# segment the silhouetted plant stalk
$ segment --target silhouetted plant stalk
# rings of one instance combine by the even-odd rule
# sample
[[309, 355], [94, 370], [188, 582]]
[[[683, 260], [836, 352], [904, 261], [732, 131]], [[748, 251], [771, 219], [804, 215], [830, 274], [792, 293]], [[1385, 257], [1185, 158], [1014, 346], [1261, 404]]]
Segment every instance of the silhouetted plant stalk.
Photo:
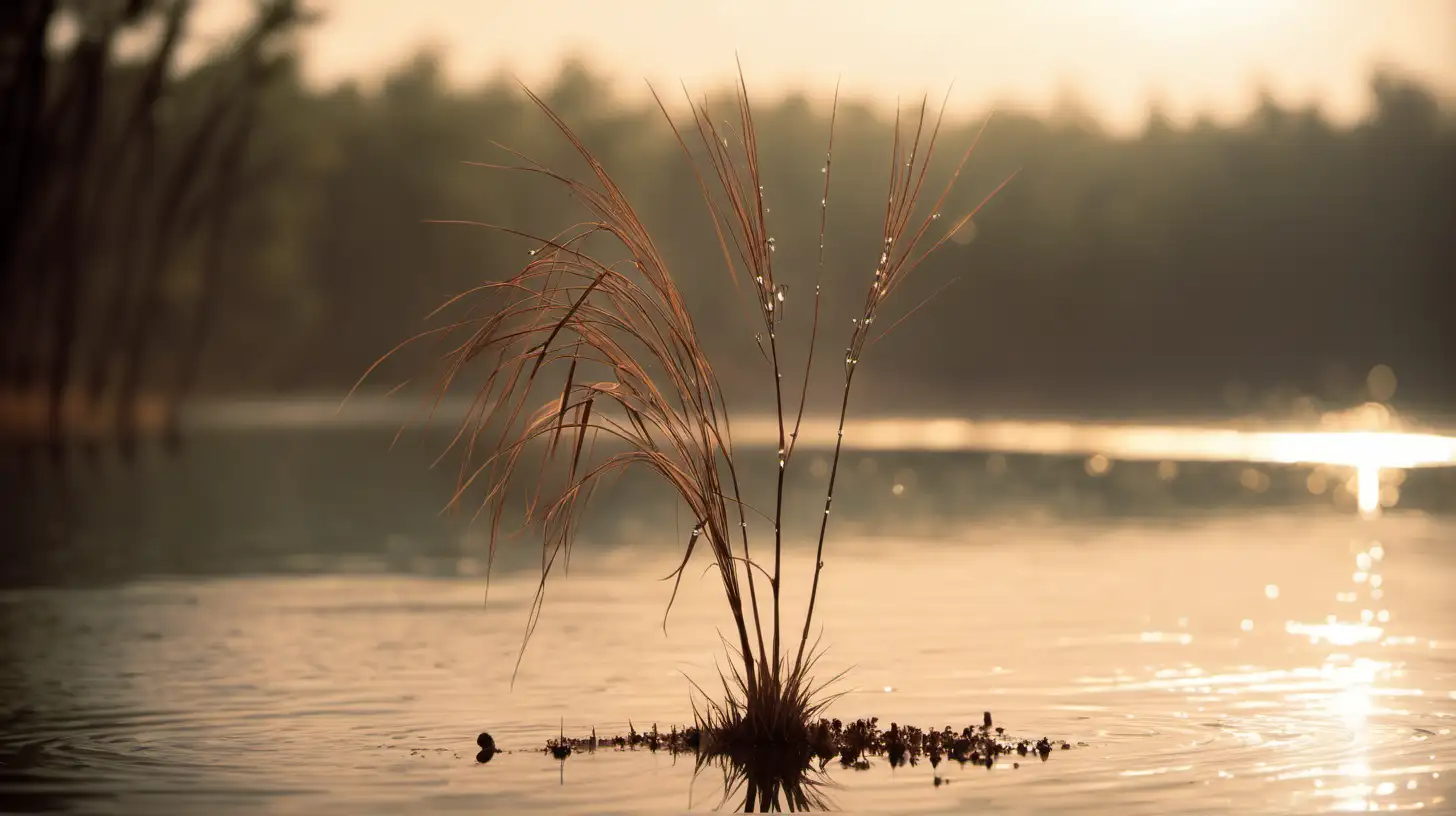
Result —
[[[753, 558], [726, 402], [672, 273], [628, 200], [592, 152], [540, 97], [524, 90], [586, 162], [595, 183], [573, 179], [513, 151], [520, 165], [480, 165], [543, 176], [565, 187], [589, 217], [550, 238], [481, 222], [455, 221], [530, 239], [536, 245], [523, 269], [505, 280], [489, 282], [449, 300], [435, 314], [474, 294], [495, 309], [485, 314], [479, 304], [458, 319], [406, 340], [364, 373], [410, 342], [432, 337], [443, 345], [443, 371], [431, 393], [436, 407], [467, 364], [484, 357], [488, 372], [455, 436], [441, 455], [462, 453], [458, 485], [449, 505], [458, 508], [475, 484], [485, 493], [474, 514], [489, 514], [488, 587], [509, 494], [529, 447], [540, 447], [540, 471], [526, 501], [525, 525], [542, 529], [541, 574], [528, 615], [517, 668], [541, 616], [548, 578], [558, 562], [568, 565], [575, 534], [597, 484], [635, 466], [656, 472], [689, 509], [694, 518], [664, 617], [664, 629], [685, 569], [699, 544], [705, 542], [721, 578], [735, 626], [737, 655], [723, 681], [722, 703], [706, 694], [697, 718], [722, 751], [747, 744], [809, 745], [808, 725], [828, 702], [808, 675], [816, 656], [809, 642], [852, 384], [860, 357], [885, 333], [873, 325], [885, 300], [927, 256], [974, 217], [980, 205], [920, 250], [973, 148], [972, 143], [930, 209], [914, 219], [946, 105], [927, 130], [927, 103], [922, 101], [911, 136], [896, 117], [881, 253], [846, 349], [838, 431], [820, 525], [810, 599], [792, 664], [782, 640], [781, 598], [785, 477], [800, 434], [818, 333], [835, 116], [831, 114], [821, 210], [811, 329], [797, 408], [786, 404], [778, 336], [787, 289], [776, 277], [752, 112], [741, 71], [736, 84], [737, 124], [716, 124], [706, 104], [689, 101], [698, 148], [696, 153], [660, 98], [655, 97], [698, 181], [725, 265], [736, 286], [751, 291], [764, 332], [754, 337], [773, 375], [778, 443], [771, 572]], [[584, 244], [606, 236], [627, 252], [626, 262], [606, 263]], [[548, 463], [566, 455], [564, 487], [547, 500]], [[769, 582], [768, 647], [757, 590], [758, 576]], [[560, 388], [539, 382], [546, 367], [566, 371]], [[539, 385], [554, 395], [532, 413], [526, 410]], [[489, 455], [477, 456], [483, 437], [495, 429]], [[594, 452], [601, 439], [617, 446], [599, 458]]]

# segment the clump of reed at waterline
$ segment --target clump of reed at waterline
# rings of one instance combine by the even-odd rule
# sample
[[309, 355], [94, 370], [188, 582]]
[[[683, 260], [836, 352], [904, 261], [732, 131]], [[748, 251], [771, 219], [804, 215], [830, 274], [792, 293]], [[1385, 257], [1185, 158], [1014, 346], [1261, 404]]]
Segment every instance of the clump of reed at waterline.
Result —
[[[548, 238], [505, 226], [455, 220], [532, 240], [529, 262], [505, 280], [487, 282], [448, 301], [441, 310], [473, 297], [479, 303], [464, 316], [405, 341], [440, 340], [443, 368], [433, 392], [437, 401], [459, 384], [468, 367], [479, 366], [485, 378], [475, 386], [473, 403], [447, 450], [462, 453], [459, 483], [450, 505], [458, 508], [472, 489], [484, 491], [475, 515], [489, 518], [488, 585], [510, 493], [530, 452], [540, 454], [535, 484], [529, 487], [524, 523], [541, 533], [541, 577], [527, 620], [522, 655], [540, 617], [549, 575], [566, 562], [594, 491], [603, 481], [635, 467], [658, 474], [694, 519], [668, 605], [669, 612], [690, 558], [705, 548], [721, 580], [733, 622], [732, 662], [719, 699], [704, 692], [702, 705], [694, 704], [698, 726], [722, 752], [812, 744], [812, 728], [830, 698], [810, 674], [818, 653], [810, 640], [851, 390], [862, 356], [891, 328], [875, 323], [887, 301], [921, 262], [975, 216], [1006, 181], [970, 212], [941, 223], [940, 210], [975, 145], [971, 143], [930, 207], [919, 206], [946, 105], [931, 123], [925, 99], [917, 117], [896, 118], [879, 256], [848, 268], [874, 270], [857, 284], [866, 286], [863, 305], [845, 345], [838, 429], [820, 518], [808, 604], [800, 626], [792, 627], [781, 611], [785, 474], [793, 466], [818, 341], [838, 94], [831, 114], [823, 177], [808, 347], [795, 385], [785, 382], [786, 356], [779, 340], [786, 290], [775, 269], [775, 240], [768, 227], [752, 108], [741, 72], [735, 86], [737, 123], [717, 123], [707, 104], [688, 101], [693, 127], [680, 129], [660, 97], [654, 96], [696, 178], [711, 218], [723, 263], [739, 292], [745, 292], [762, 330], [754, 336], [776, 399], [778, 447], [775, 504], [758, 514], [771, 521], [771, 540], [753, 540], [725, 397], [671, 269], [621, 189], [591, 151], [549, 106], [527, 88], [526, 93], [576, 149], [591, 171], [587, 180], [568, 177], [511, 150], [521, 164], [482, 166], [537, 175], [563, 187], [588, 213], [585, 219]], [[626, 253], [624, 261], [604, 261], [601, 238]]]
[[[566, 737], [563, 730], [538, 750], [564, 762], [573, 753], [644, 750], [694, 756], [695, 773], [714, 765], [723, 772], [723, 804], [736, 795], [742, 795], [744, 812], [779, 810], [802, 811], [833, 809], [825, 793], [830, 781], [825, 768], [836, 759], [840, 768], [869, 771], [880, 758], [894, 768], [930, 763], [935, 786], [949, 782], [938, 773], [941, 763], [978, 766], [989, 770], [1008, 763], [1014, 771], [1022, 761], [1047, 761], [1054, 750], [1071, 750], [1070, 742], [1015, 737], [993, 723], [991, 713], [985, 711], [980, 725], [922, 729], [914, 725], [894, 723], [881, 731], [877, 717], [846, 723], [838, 719], [820, 719], [809, 728], [810, 740], [806, 744], [763, 747], [735, 746], [727, 749], [714, 743], [717, 734], [698, 725], [661, 731], [655, 722], [648, 731], [638, 732], [630, 722], [628, 734], [599, 738], [595, 727], [587, 737]], [[481, 752], [476, 761], [489, 762], [494, 752]]]

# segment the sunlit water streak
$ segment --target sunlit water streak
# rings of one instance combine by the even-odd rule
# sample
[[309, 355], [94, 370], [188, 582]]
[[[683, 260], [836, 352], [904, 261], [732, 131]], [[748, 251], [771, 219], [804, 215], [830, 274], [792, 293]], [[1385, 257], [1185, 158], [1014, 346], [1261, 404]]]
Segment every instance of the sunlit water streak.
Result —
[[[1165, 425], [1071, 421], [974, 420], [956, 417], [930, 418], [855, 418], [843, 443], [851, 450], [916, 451], [993, 451], [1064, 455], [1101, 455], [1124, 460], [1235, 461], [1294, 464], [1311, 463], [1353, 467], [1402, 468], [1456, 465], [1456, 436], [1408, 429], [1385, 406], [1373, 403], [1351, 412], [1329, 414], [1311, 427], [1237, 426]], [[357, 397], [345, 404], [336, 399], [238, 400], [199, 403], [189, 409], [187, 423], [202, 429], [258, 430], [303, 427], [312, 429], [397, 426], [430, 423], [450, 425], [466, 415], [470, 403], [454, 397], [438, 403]], [[777, 421], [770, 415], [753, 415], [737, 418], [732, 427], [733, 438], [742, 445], [768, 445], [778, 441]], [[805, 446], [832, 446], [838, 435], [836, 418], [805, 416], [800, 441]]]
[[[1175, 462], [1236, 462], [1322, 465], [1351, 470], [1350, 489], [1360, 515], [1373, 518], [1398, 501], [1401, 473], [1412, 468], [1456, 466], [1456, 435], [1405, 428], [1405, 421], [1381, 403], [1368, 403], [1354, 410], [1328, 413], [1307, 427], [1273, 427], [1274, 423], [1225, 426], [1062, 421], [974, 420], [956, 417], [855, 419], [844, 443], [848, 451], [991, 452], [1089, 457], [1089, 472], [1104, 473], [1111, 460]], [[191, 408], [186, 422], [201, 429], [356, 428], [454, 422], [468, 414], [469, 402], [456, 397], [436, 403], [361, 397], [344, 404], [335, 399], [235, 400], [201, 403]], [[756, 415], [738, 418], [731, 433], [738, 445], [776, 445], [780, 430], [774, 416]], [[806, 448], [829, 448], [839, 436], [836, 417], [804, 417], [799, 441]]]
[[[1188, 523], [964, 527], [930, 540], [837, 540], [821, 604], [829, 646], [822, 671], [852, 670], [835, 715], [930, 724], [975, 722], [986, 708], [1013, 732], [1086, 744], [1018, 768], [940, 767], [951, 785], [935, 787], [930, 767], [833, 772], [835, 804], [851, 810], [1046, 812], [1296, 812], [1448, 808], [1456, 787], [1456, 630], [1448, 594], [1456, 578], [1452, 523], [1396, 513], [1373, 521], [1329, 514], [1274, 514]], [[603, 753], [574, 757], [563, 767], [537, 753], [507, 754], [482, 767], [472, 760], [474, 732], [488, 727], [505, 748], [537, 747], [562, 719], [577, 732], [679, 722], [690, 716], [687, 679], [712, 680], [725, 613], [710, 579], [692, 579], [662, 634], [672, 551], [625, 548], [578, 554], [570, 577], [556, 586], [513, 689], [510, 681], [533, 581], [529, 573], [503, 576], [492, 588], [492, 612], [483, 615], [478, 579], [343, 574], [342, 562], [324, 575], [144, 581], [113, 588], [13, 590], [0, 595], [0, 794], [7, 806], [102, 812], [478, 812], [484, 808], [579, 813], [711, 809], [721, 799], [721, 779], [663, 755]]]

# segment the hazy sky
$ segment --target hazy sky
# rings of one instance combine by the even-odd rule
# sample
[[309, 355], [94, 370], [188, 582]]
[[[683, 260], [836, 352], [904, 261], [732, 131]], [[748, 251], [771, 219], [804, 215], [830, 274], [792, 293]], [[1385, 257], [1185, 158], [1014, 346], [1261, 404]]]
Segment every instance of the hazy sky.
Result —
[[[794, 87], [825, 94], [842, 75], [847, 91], [884, 98], [942, 92], [954, 79], [957, 100], [979, 105], [994, 99], [1044, 110], [1072, 91], [1116, 127], [1141, 123], [1149, 96], [1155, 94], [1178, 119], [1204, 110], [1225, 117], [1248, 110], [1257, 82], [1288, 103], [1318, 100], [1339, 120], [1358, 115], [1366, 101], [1369, 70], [1379, 62], [1393, 63], [1456, 96], [1456, 0], [827, 0], [323, 0], [312, 0], [328, 17], [308, 38], [307, 71], [317, 81], [376, 76], [427, 43], [442, 49], [452, 78], [469, 84], [505, 68], [537, 84], [547, 79], [565, 56], [575, 54], [614, 74], [623, 93], [638, 93], [644, 78], [671, 85], [681, 78], [697, 89], [713, 84], [733, 70], [735, 52], [741, 56], [753, 90], [767, 94]], [[225, 21], [243, 7], [238, 0], [206, 0], [204, 27]]]

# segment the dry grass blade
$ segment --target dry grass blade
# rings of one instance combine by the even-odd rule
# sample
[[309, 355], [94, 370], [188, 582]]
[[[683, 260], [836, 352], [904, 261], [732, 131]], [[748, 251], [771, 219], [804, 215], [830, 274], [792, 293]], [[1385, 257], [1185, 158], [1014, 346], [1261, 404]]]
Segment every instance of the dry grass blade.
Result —
[[[525, 486], [523, 528], [540, 532], [540, 573], [530, 605], [516, 671], [540, 620], [551, 574], [569, 567], [574, 540], [596, 489], [630, 470], [647, 470], [673, 491], [695, 521], [677, 566], [663, 580], [673, 579], [663, 630], [694, 552], [705, 549], [722, 582], [736, 636], [720, 700], [706, 695], [694, 715], [726, 754], [773, 745], [797, 757], [810, 740], [809, 726], [834, 697], [810, 677], [819, 653], [809, 642], [852, 382], [859, 356], [877, 338], [870, 328], [884, 301], [944, 238], [915, 254], [971, 153], [967, 151], [928, 215], [912, 226], [946, 110], [929, 125], [925, 99], [911, 128], [903, 128], [897, 110], [881, 254], [846, 350], [839, 425], [819, 531], [811, 589], [800, 642], [792, 660], [782, 639], [783, 530], [786, 474], [802, 427], [819, 328], [838, 87], [834, 97], [824, 168], [812, 317], [797, 406], [786, 407], [778, 336], [786, 290], [776, 279], [753, 112], [741, 67], [735, 88], [737, 124], [716, 120], [706, 104], [687, 100], [697, 138], [687, 138], [652, 91], [699, 184], [728, 275], [748, 298], [763, 332], [755, 336], [774, 382], [778, 449], [775, 507], [767, 516], [743, 502], [725, 399], [674, 277], [645, 225], [602, 164], [558, 115], [528, 88], [526, 93], [586, 163], [586, 180], [566, 176], [512, 150], [517, 164], [479, 166], [537, 176], [565, 189], [587, 216], [550, 238], [487, 223], [455, 221], [531, 241], [530, 260], [504, 280], [488, 282], [450, 300], [439, 312], [479, 298], [488, 304], [401, 344], [432, 338], [442, 347], [430, 409], [432, 413], [468, 367], [480, 365], [485, 373], [463, 422], [445, 450], [461, 457], [457, 488], [448, 506], [459, 507], [475, 494], [475, 516], [489, 518], [488, 589], [509, 502]], [[783, 793], [800, 806], [813, 800], [798, 776], [744, 776], [753, 796]], [[773, 527], [773, 562], [752, 558], [747, 515], [763, 515]], [[772, 610], [761, 615], [756, 584], [767, 579]], [[609, 263], [597, 247], [604, 240], [626, 257]]]

